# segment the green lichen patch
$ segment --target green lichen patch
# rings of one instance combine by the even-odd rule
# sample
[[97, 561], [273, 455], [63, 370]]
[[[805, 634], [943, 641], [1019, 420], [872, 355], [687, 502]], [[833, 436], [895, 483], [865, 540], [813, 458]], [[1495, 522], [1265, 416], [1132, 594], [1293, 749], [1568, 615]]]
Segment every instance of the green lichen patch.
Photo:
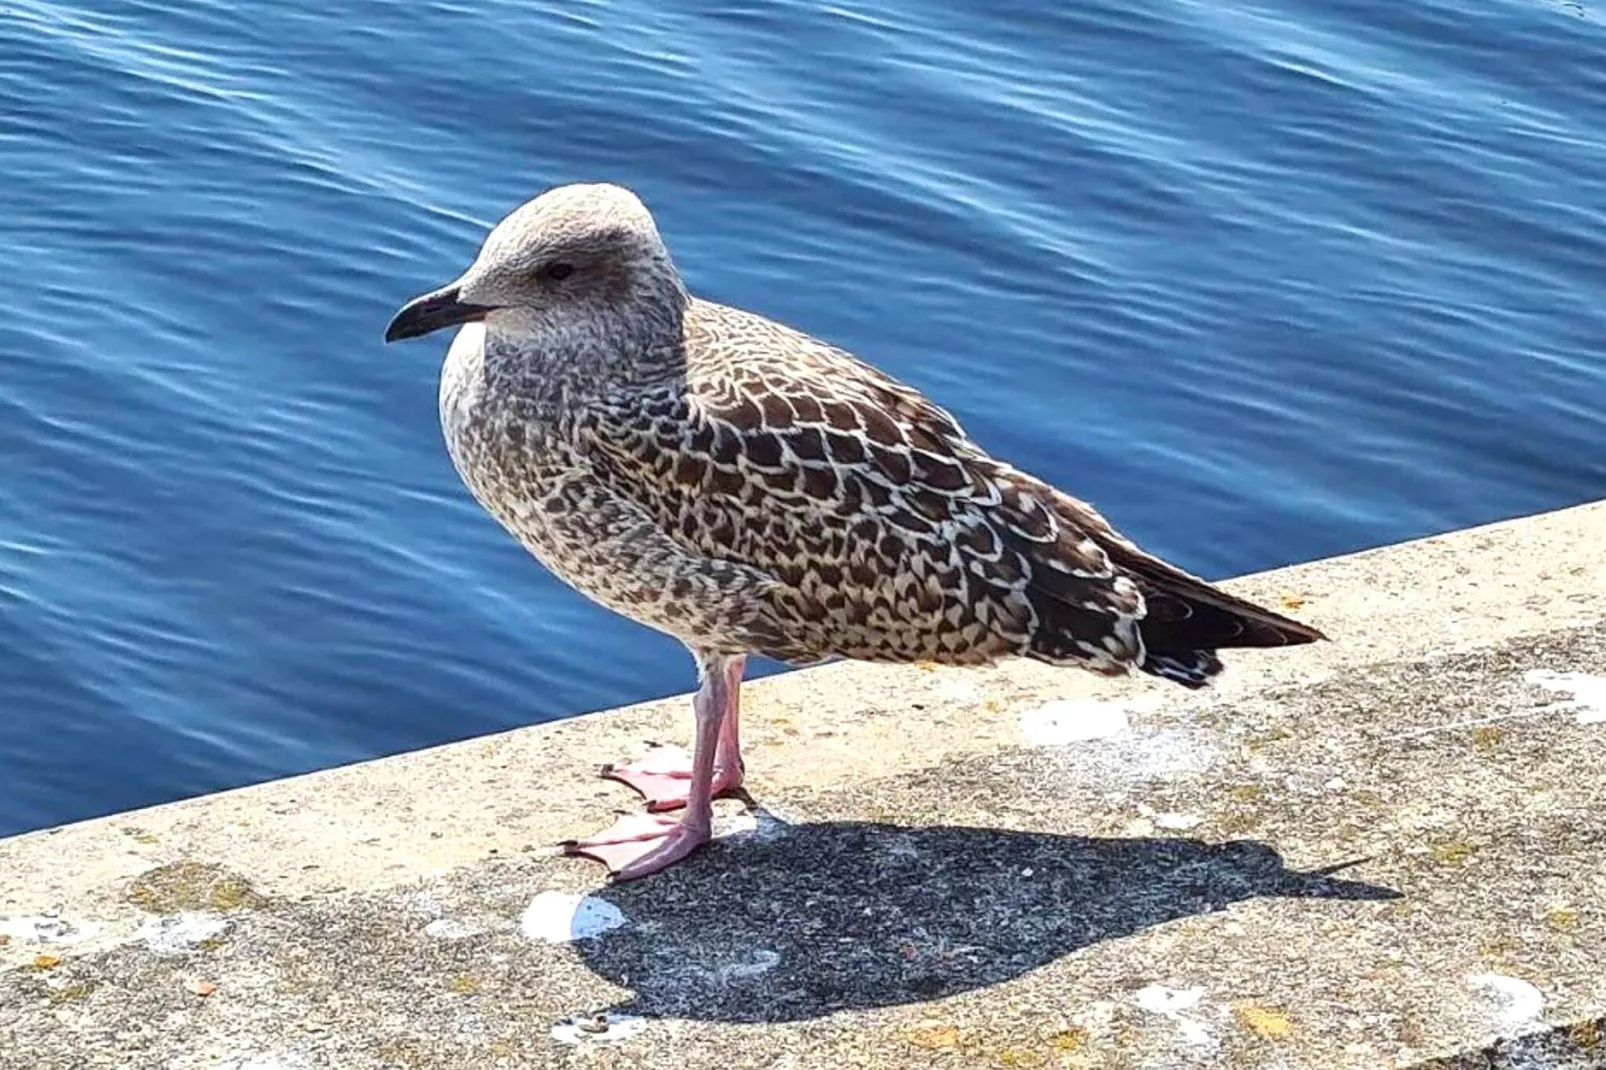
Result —
[[226, 912], [243, 909], [256, 909], [265, 905], [266, 900], [252, 889], [245, 879], [214, 863], [183, 861], [159, 867], [141, 874], [130, 883], [127, 894], [128, 901], [151, 913], [170, 914], [185, 911], [205, 911]]
[[94, 983], [85, 981], [71, 983], [50, 991], [49, 1000], [53, 1005], [59, 1005], [79, 1001], [87, 998], [96, 987]]
[[1430, 849], [1431, 857], [1441, 865], [1459, 866], [1464, 865], [1478, 853], [1479, 849], [1478, 845], [1463, 841], [1453, 840], [1432, 845]]

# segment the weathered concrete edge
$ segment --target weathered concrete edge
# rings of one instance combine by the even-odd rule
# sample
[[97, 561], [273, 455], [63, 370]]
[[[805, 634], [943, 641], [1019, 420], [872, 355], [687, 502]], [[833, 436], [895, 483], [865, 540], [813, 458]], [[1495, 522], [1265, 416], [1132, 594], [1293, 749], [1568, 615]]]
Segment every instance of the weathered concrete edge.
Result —
[[[645, 738], [684, 739], [689, 729], [685, 698], [674, 697], [0, 840], [0, 916], [66, 912], [101, 920], [101, 934], [63, 950], [76, 955], [130, 939], [143, 916], [126, 898], [127, 881], [143, 871], [182, 859], [201, 859], [252, 875], [257, 891], [273, 897], [383, 888], [500, 854], [522, 851], [583, 831], [632, 797], [594, 778], [599, 763], [639, 751]], [[1485, 646], [1594, 619], [1581, 593], [1606, 583], [1606, 501], [1508, 521], [1241, 578], [1226, 585], [1323, 627], [1337, 641], [1292, 651], [1236, 653], [1217, 693], [1188, 700], [1204, 702], [1329, 678], [1349, 667]], [[1019, 662], [997, 670], [969, 671], [837, 664], [756, 682], [746, 692], [744, 727], [751, 742], [750, 779], [756, 795], [803, 783], [827, 787], [1018, 744], [1018, 713], [1024, 701], [1141, 694], [1157, 687], [1144, 680], [1110, 681]], [[0, 967], [33, 952], [0, 946]]]

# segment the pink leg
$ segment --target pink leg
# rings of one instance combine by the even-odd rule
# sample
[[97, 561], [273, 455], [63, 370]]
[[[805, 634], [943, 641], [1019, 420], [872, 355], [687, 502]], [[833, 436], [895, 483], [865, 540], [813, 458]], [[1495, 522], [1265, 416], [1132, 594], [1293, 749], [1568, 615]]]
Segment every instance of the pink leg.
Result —
[[[602, 768], [601, 775], [628, 785], [644, 797], [649, 813], [677, 809], [687, 804], [693, 764], [691, 757], [678, 747], [657, 746], [641, 759], [626, 765], [609, 764]], [[739, 727], [739, 691], [746, 657], [731, 659], [726, 664], [726, 685], [730, 690], [729, 707], [721, 724], [713, 770], [712, 793], [716, 798], [735, 791], [742, 786], [744, 770], [740, 752]]]
[[[703, 662], [704, 679], [694, 700], [695, 740], [684, 813], [678, 822], [656, 815], [627, 815], [606, 831], [589, 838], [564, 843], [565, 853], [590, 857], [605, 864], [616, 881], [630, 880], [660, 871], [685, 858], [710, 840], [716, 755], [725, 748], [726, 732], [722, 729], [728, 715], [734, 717], [743, 659], [710, 658]], [[734, 727], [729, 734], [731, 745], [737, 743]]]

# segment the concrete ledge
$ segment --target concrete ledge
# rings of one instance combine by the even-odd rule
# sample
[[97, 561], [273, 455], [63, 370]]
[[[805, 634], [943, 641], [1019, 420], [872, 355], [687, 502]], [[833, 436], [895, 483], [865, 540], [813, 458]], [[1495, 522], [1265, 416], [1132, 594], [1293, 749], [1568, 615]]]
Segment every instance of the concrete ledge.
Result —
[[1225, 682], [1210, 695], [1023, 666], [976, 672], [835, 665], [756, 683], [744, 698], [754, 810], [723, 803], [728, 835], [693, 862], [657, 879], [607, 889], [594, 869], [541, 846], [604, 823], [634, 796], [591, 777], [597, 765], [690, 730], [684, 700], [659, 702], [0, 841], [0, 1067], [255, 1070], [498, 1067], [1363, 1067], [1606, 1066], [1606, 505], [1592, 505], [1247, 578], [1230, 585], [1322, 626], [1337, 642], [1295, 651], [1234, 654]]

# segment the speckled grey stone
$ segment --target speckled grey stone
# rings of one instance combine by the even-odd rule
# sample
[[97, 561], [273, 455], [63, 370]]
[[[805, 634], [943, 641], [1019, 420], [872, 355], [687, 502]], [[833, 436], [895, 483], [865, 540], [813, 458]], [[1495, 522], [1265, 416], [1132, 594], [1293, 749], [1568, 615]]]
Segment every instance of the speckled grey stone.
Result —
[[[383, 781], [384, 763], [0, 842], [0, 920], [58, 909], [67, 944], [13, 938], [0, 953], [0, 1066], [8, 1070], [349, 1070], [523, 1067], [882, 1067], [1577, 1068], [1606, 1066], [1606, 720], [1525, 678], [1532, 669], [1606, 675], [1606, 606], [1600, 573], [1568, 567], [1560, 549], [1549, 628], [1467, 630], [1439, 649], [1401, 631], [1393, 648], [1404, 653], [1176, 700], [1125, 690], [1128, 730], [1063, 746], [1027, 746], [1002, 728], [1053, 694], [1015, 676], [988, 677], [973, 696], [950, 681], [900, 692], [917, 717], [950, 718], [995, 741], [925, 764], [866, 746], [896, 696], [860, 697], [862, 713], [804, 729], [778, 727], [757, 758], [795, 746], [842, 755], [795, 782], [753, 784], [762, 820], [666, 875], [614, 887], [598, 886], [594, 870], [514, 837], [438, 863], [432, 847], [520, 820], [494, 807], [502, 753], [479, 741], [401, 760], [417, 782], [438, 761], [486, 797], [479, 809]], [[533, 898], [547, 891], [588, 893], [620, 910], [627, 924], [574, 943], [536, 943], [520, 927]], [[1474, 572], [1434, 594], [1467, 606], [1502, 575], [1487, 555], [1518, 565], [1521, 525], [1451, 543]], [[326, 809], [366, 782], [411, 831], [370, 866], [356, 808], [346, 828]], [[212, 920], [193, 947], [152, 951], [138, 926], [191, 911]], [[515, 734], [567, 739], [648, 730], [629, 712]], [[552, 805], [561, 824], [620, 797], [604, 791]], [[1271, 586], [1315, 591], [1328, 564], [1282, 574]], [[320, 827], [329, 843], [274, 839], [284, 827]], [[1386, 551], [1361, 564], [1386, 573]], [[855, 680], [822, 669], [813, 680]]]

